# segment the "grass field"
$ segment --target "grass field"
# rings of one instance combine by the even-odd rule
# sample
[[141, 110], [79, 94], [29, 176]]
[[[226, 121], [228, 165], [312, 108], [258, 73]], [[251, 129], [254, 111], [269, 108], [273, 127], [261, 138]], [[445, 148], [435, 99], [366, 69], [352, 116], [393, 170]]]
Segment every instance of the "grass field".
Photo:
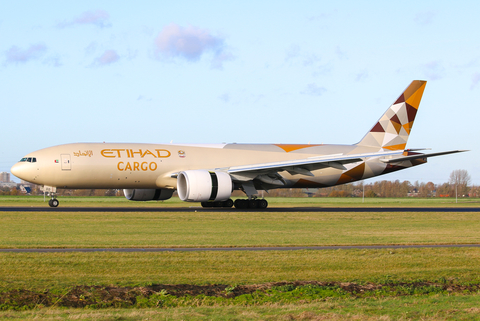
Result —
[[311, 280], [366, 283], [411, 282], [421, 280], [436, 282], [440, 280], [451, 280], [459, 283], [480, 282], [480, 248], [442, 248], [436, 249], [330, 250], [318, 251], [305, 250], [291, 251], [274, 251], [252, 252], [247, 251], [229, 252], [204, 251], [199, 252], [125, 253], [99, 252], [95, 253], [0, 253], [0, 273], [3, 277], [0, 283], [0, 288], [25, 288], [36, 290], [53, 287], [59, 289], [79, 284], [96, 285], [141, 286], [153, 284], [226, 284], [230, 285], [288, 281], [306, 281]]
[[[427, 320], [452, 319], [465, 320], [480, 319], [480, 248], [424, 248], [411, 249], [296, 251], [279, 251], [115, 253], [109, 252], [77, 253], [0, 253], [0, 319], [51, 320], [65, 319], [88, 320], [239, 320], [276, 319], [291, 320], [343, 319], [368, 320], [378, 319]], [[51, 247], [92, 247], [259, 246], [321, 245], [480, 243], [480, 213], [460, 213], [305, 213], [216, 212], [137, 213], [0, 212], [0, 248]], [[76, 300], [98, 300], [90, 308], [64, 309], [59, 302], [77, 286], [118, 287], [124, 288], [187, 284], [209, 286], [221, 284], [225, 292], [242, 285], [266, 284], [297, 281], [333, 282], [327, 287], [298, 287], [291, 285], [237, 296], [233, 298], [198, 295], [176, 297], [160, 292], [149, 295], [135, 294], [133, 308], [127, 308], [115, 301], [109, 309], [96, 309], [107, 304], [94, 295], [79, 294]], [[130, 204], [148, 206], [153, 203], [129, 203], [119, 198], [66, 198], [61, 205], [70, 206], [126, 206]], [[395, 199], [374, 201], [370, 206], [447, 206], [444, 200]], [[17, 311], [20, 290], [38, 297], [47, 293], [57, 298], [52, 306], [36, 303], [26, 311]], [[0, 206], [45, 206], [43, 199], [8, 197], [0, 197]], [[360, 206], [351, 199], [299, 199], [313, 201], [307, 206]], [[375, 285], [376, 289], [369, 292], [345, 292], [341, 284]], [[271, 206], [301, 206], [290, 200], [274, 199]], [[467, 200], [459, 206], [476, 206], [475, 200]], [[170, 206], [186, 205], [173, 200]], [[1, 299], [1, 293], [11, 295], [9, 299]]]
[[0, 212], [0, 248], [21, 248], [90, 247], [94, 248], [113, 247], [231, 247], [254, 246], [353, 245], [397, 244], [435, 244], [458, 243], [480, 243], [480, 226], [479, 213], [404, 213], [356, 213], [294, 212], [290, 213], [274, 212], [151, 212], [98, 212], [90, 213], [58, 212]]

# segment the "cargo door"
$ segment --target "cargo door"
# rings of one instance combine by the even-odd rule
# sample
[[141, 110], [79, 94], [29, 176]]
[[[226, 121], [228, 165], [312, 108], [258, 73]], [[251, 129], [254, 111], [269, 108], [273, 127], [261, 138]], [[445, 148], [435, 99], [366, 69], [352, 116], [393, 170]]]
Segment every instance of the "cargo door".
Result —
[[70, 154], [61, 154], [61, 169], [64, 170], [71, 170], [71, 159]]

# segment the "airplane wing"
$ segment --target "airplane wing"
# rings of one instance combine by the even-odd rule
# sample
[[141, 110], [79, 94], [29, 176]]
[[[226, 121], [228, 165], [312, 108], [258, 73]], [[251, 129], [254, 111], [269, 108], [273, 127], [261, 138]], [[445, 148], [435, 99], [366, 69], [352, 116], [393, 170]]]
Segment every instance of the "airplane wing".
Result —
[[300, 174], [310, 176], [315, 176], [310, 171], [330, 167], [342, 170], [346, 170], [345, 164], [360, 162], [365, 160], [365, 158], [401, 155], [402, 151], [382, 151], [382, 152], [346, 155], [342, 154], [336, 154], [313, 157], [295, 160], [267, 163], [254, 164], [238, 166], [234, 166], [226, 168], [218, 168], [217, 170], [225, 171], [231, 176], [234, 181], [243, 182], [250, 181], [254, 179], [258, 179], [266, 183], [277, 185], [285, 185], [281, 178], [277, 173], [281, 171], [288, 171], [291, 175]]
[[[241, 182], [247, 182], [256, 179], [269, 184], [281, 186], [286, 185], [282, 177], [277, 172], [286, 171], [293, 175], [298, 174], [309, 176], [314, 176], [313, 171], [318, 169], [331, 167], [342, 170], [346, 170], [346, 164], [364, 161], [365, 159], [374, 157], [379, 159], [382, 163], [396, 163], [413, 160], [468, 151], [466, 150], [455, 150], [450, 151], [426, 154], [420, 154], [405, 156], [401, 156], [404, 151], [385, 151], [373, 153], [355, 154], [349, 155], [337, 154], [294, 160], [268, 163], [264, 163], [230, 167], [216, 169], [225, 171], [231, 176], [234, 181]], [[394, 157], [392, 158], [382, 158], [384, 157]]]

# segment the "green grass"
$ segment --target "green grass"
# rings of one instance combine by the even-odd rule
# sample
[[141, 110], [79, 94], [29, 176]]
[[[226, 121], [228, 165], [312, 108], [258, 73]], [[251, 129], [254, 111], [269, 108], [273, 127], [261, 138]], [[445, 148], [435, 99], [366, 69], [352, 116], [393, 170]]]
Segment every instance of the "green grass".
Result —
[[204, 252], [119, 253], [104, 252], [86, 253], [0, 253], [0, 289], [25, 288], [29, 289], [62, 288], [79, 284], [96, 285], [119, 285], [124, 286], [158, 284], [250, 284], [270, 282], [310, 280], [348, 282], [353, 281], [363, 283], [368, 282], [383, 283], [397, 281], [407, 281], [424, 280], [435, 281], [447, 279], [457, 282], [480, 283], [480, 248], [440, 248], [436, 249], [329, 250], [319, 251], [310, 250], [251, 252], [247, 251], [229, 252], [208, 251]]
[[[319, 198], [310, 198], [306, 197], [296, 198], [270, 197], [266, 193], [265, 196], [269, 203], [269, 207], [333, 207], [383, 207], [411, 207], [415, 206], [434, 207], [456, 207], [454, 206], [467, 207], [472, 206], [476, 207], [480, 206], [480, 199], [476, 198], [459, 198], [457, 204], [455, 198], [364, 198], [330, 198], [325, 197]], [[183, 207], [200, 206], [199, 203], [182, 202], [179, 198], [175, 197], [165, 201], [150, 201], [146, 202], [130, 201], [123, 197], [99, 197], [95, 196], [89, 197], [59, 196], [60, 207], [98, 206], [113, 207], [111, 206], [132, 207]], [[44, 196], [10, 196], [0, 195], [0, 206], [48, 206], [48, 196], [44, 202]]]
[[86, 213], [64, 212], [0, 212], [0, 248], [19, 248], [90, 247], [94, 248], [111, 247], [230, 247], [253, 246], [353, 245], [402, 244], [480, 243], [480, 226], [479, 213], [401, 213], [360, 213], [296, 212], [289, 213], [275, 212], [215, 212], [102, 212]]
[[[0, 292], [21, 289], [63, 294], [78, 285], [146, 286], [156, 284], [224, 284], [232, 288], [241, 284], [258, 284], [283, 281], [321, 281], [387, 284], [422, 281], [480, 285], [480, 248], [423, 248], [419, 249], [262, 251], [256, 252], [240, 251], [168, 252], [118, 253], [112, 252], [72, 253], [0, 253]], [[90, 247], [249, 246], [398, 244], [480, 243], [480, 213], [304, 213], [215, 212], [137, 213], [0, 212], [0, 248], [42, 247]], [[50, 320], [67, 319], [90, 320], [186, 320], [258, 320], [286, 320], [347, 319], [366, 320], [379, 319], [426, 320], [451, 319], [466, 320], [479, 319], [479, 293], [457, 293], [393, 290], [395, 297], [384, 291], [369, 297], [355, 297], [327, 291], [311, 296], [293, 291], [285, 293], [276, 291], [233, 300], [204, 297], [171, 299], [171, 307], [151, 309], [146, 299], [139, 298], [135, 309], [107, 309], [103, 310], [81, 309], [38, 308], [30, 311], [0, 311], [0, 319], [29, 319]], [[136, 203], [117, 198], [83, 198], [75, 199], [77, 206], [84, 206], [83, 201], [95, 206], [123, 206], [127, 204], [145, 204], [158, 207], [159, 203]], [[316, 206], [356, 206], [351, 199], [335, 199], [323, 204], [324, 199], [312, 199]], [[9, 202], [22, 206], [46, 206], [37, 200], [31, 203], [28, 197], [18, 199], [0, 198], [0, 207]], [[383, 200], [374, 206], [395, 206], [395, 202], [411, 202], [409, 206], [423, 206], [432, 200]], [[281, 206], [299, 206], [294, 202], [284, 205], [285, 199], [274, 199], [271, 203]], [[436, 199], [433, 206], [446, 206]]]
[[103, 310], [81, 309], [46, 309], [30, 311], [16, 312], [8, 311], [0, 312], [0, 318], [18, 320], [108, 320], [233, 320], [480, 320], [479, 295], [458, 295], [452, 296], [436, 295], [425, 297], [405, 297], [374, 299], [340, 299], [324, 300], [307, 303], [300, 303], [281, 305], [276, 304], [253, 306], [215, 306], [183, 307], [168, 309], [111, 309]]
[[[176, 298], [159, 294], [144, 298], [138, 297], [134, 305], [137, 309], [110, 309], [101, 311], [89, 309], [62, 309], [38, 306], [33, 311], [21, 312], [8, 311], [0, 312], [0, 318], [29, 319], [33, 317], [43, 320], [56, 319], [82, 319], [126, 320], [163, 319], [175, 320], [196, 319], [201, 320], [276, 319], [283, 318], [287, 320], [324, 318], [333, 319], [359, 319], [363, 320], [382, 318], [424, 320], [453, 319], [468, 320], [477, 318], [480, 311], [478, 307], [479, 293], [471, 292], [449, 294], [448, 291], [426, 287], [409, 289], [408, 285], [395, 285], [401, 282], [433, 281], [467, 285], [479, 283], [480, 249], [463, 249], [344, 250], [327, 251], [247, 252], [98, 253], [0, 253], [0, 292], [15, 288], [35, 290], [39, 293], [51, 293], [63, 297], [77, 284], [92, 285], [144, 286], [155, 284], [228, 284], [233, 288], [241, 284], [253, 284], [280, 281], [317, 280], [327, 281], [388, 284], [387, 289], [354, 295], [345, 292], [337, 287], [325, 288], [312, 287], [294, 288], [279, 287], [273, 290], [241, 296], [231, 299], [203, 296]], [[161, 302], [160, 308], [148, 308]]]

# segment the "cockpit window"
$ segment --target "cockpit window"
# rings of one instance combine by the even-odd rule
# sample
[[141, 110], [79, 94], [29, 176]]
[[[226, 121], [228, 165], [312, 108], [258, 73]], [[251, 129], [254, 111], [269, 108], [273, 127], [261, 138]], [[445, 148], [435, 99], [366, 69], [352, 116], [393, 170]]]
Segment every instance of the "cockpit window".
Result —
[[21, 159], [20, 162], [36, 162], [36, 157], [25, 157]]

